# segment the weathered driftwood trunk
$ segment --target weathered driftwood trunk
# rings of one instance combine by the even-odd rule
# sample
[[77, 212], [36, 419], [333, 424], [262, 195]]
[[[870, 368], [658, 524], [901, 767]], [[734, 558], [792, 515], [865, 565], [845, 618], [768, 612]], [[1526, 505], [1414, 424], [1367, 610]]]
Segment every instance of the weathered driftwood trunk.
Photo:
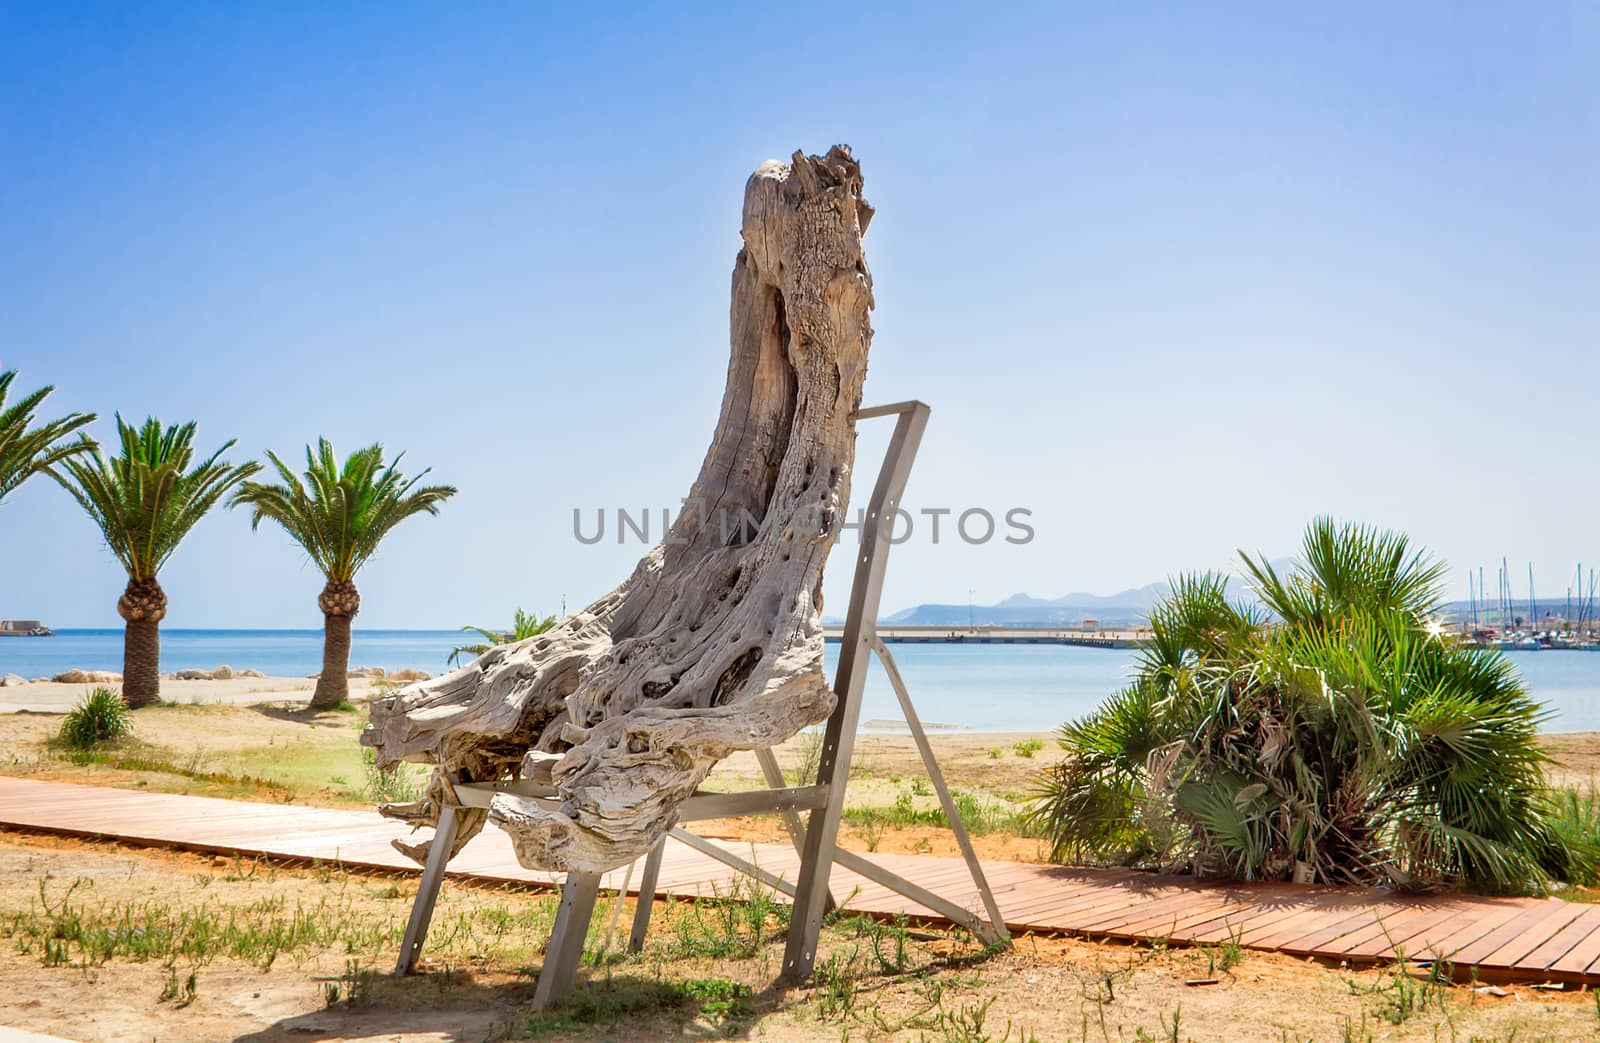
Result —
[[[495, 797], [487, 817], [511, 833], [520, 861], [532, 868], [603, 871], [640, 856], [675, 823], [678, 807], [729, 752], [773, 745], [828, 716], [834, 700], [822, 673], [821, 587], [824, 565], [846, 509], [854, 451], [854, 428], [870, 343], [871, 282], [860, 241], [873, 211], [862, 198], [860, 170], [845, 147], [826, 155], [764, 164], [746, 185], [740, 250], [732, 279], [731, 357], [721, 415], [699, 476], [665, 542], [650, 552], [623, 585], [536, 638], [492, 650], [465, 668], [374, 700], [363, 743], [378, 749], [380, 766], [407, 759], [438, 765], [427, 800], [384, 811], [420, 824], [435, 822], [444, 780], [480, 781], [514, 775], [551, 780], [559, 792], [559, 808], [503, 793]], [[482, 812], [465, 813], [457, 847], [483, 827]], [[403, 849], [424, 858], [426, 845]]]

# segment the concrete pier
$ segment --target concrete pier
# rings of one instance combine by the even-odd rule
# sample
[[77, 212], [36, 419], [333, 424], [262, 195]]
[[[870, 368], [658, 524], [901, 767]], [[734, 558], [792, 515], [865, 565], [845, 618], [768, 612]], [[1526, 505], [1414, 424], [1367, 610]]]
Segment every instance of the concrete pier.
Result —
[[[974, 627], [919, 626], [879, 626], [877, 635], [886, 643], [993, 644], [1037, 644], [1072, 645], [1106, 648], [1134, 648], [1146, 637], [1147, 631], [1134, 629], [1026, 628], [984, 626]], [[843, 626], [824, 625], [825, 641], [836, 642], [842, 639]]]

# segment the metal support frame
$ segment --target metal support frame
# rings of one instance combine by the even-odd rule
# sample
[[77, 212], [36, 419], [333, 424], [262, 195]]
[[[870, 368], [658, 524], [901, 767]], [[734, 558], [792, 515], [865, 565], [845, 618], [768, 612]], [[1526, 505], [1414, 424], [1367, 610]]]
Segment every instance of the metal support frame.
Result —
[[[826, 725], [817, 778], [812, 785], [789, 787], [770, 748], [755, 751], [768, 789], [738, 793], [696, 793], [682, 806], [680, 822], [771, 812], [779, 812], [802, 860], [798, 878], [793, 884], [681, 827], [672, 829], [671, 838], [795, 898], [782, 971], [785, 980], [801, 981], [812, 973], [823, 916], [835, 905], [829, 887], [832, 868], [837, 863], [906, 897], [967, 928], [988, 944], [1006, 944], [1010, 937], [894, 659], [877, 636], [876, 623], [890, 544], [888, 538], [930, 411], [925, 403], [909, 401], [858, 411], [857, 420], [895, 415], [897, 422], [866, 511], [834, 687], [838, 702]], [[980, 916], [836, 844], [867, 671], [873, 653], [881, 659], [987, 914]], [[495, 793], [512, 793], [534, 800], [556, 800], [554, 788], [521, 780], [489, 783], [456, 783], [449, 787], [402, 945], [397, 974], [415, 970], [456, 835], [456, 807], [487, 808]], [[603, 874], [568, 873], [533, 1001], [537, 1009], [562, 998], [576, 978]], [[665, 837], [646, 854], [628, 948], [641, 950], [648, 930], [666, 844]]]

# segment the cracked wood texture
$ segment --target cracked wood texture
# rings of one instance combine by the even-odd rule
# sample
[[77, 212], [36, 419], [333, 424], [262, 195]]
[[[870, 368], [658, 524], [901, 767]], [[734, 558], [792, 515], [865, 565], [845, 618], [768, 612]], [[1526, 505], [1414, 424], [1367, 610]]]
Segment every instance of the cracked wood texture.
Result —
[[[498, 793], [487, 812], [461, 809], [457, 851], [490, 820], [510, 834], [522, 865], [547, 870], [605, 871], [640, 857], [676, 823], [678, 810], [718, 761], [732, 752], [771, 746], [828, 717], [835, 702], [822, 670], [821, 589], [824, 566], [847, 508], [854, 452], [854, 433], [871, 337], [872, 287], [860, 240], [871, 218], [858, 165], [844, 146], [821, 157], [795, 153], [789, 163], [767, 162], [747, 182], [731, 295], [731, 356], [720, 417], [698, 477], [673, 528], [619, 587], [538, 637], [493, 649], [466, 667], [374, 699], [362, 743], [376, 749], [380, 767], [409, 760], [437, 765], [424, 800], [381, 810], [419, 825], [432, 825], [449, 782], [524, 777], [556, 786], [557, 803]], [[421, 861], [427, 844], [397, 846]]]

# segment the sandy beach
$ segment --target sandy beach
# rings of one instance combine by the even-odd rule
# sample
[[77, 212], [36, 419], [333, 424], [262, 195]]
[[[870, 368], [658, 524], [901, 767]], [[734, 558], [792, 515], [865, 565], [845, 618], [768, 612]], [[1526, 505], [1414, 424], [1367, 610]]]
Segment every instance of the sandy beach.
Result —
[[[315, 684], [315, 678], [269, 677], [235, 677], [227, 680], [193, 680], [163, 679], [161, 696], [163, 701], [181, 705], [245, 705], [309, 699]], [[66, 713], [81, 699], [89, 686], [79, 683], [33, 681], [23, 684], [0, 687], [0, 713]], [[372, 683], [369, 679], [352, 677], [350, 681], [352, 698], [369, 695]]]

